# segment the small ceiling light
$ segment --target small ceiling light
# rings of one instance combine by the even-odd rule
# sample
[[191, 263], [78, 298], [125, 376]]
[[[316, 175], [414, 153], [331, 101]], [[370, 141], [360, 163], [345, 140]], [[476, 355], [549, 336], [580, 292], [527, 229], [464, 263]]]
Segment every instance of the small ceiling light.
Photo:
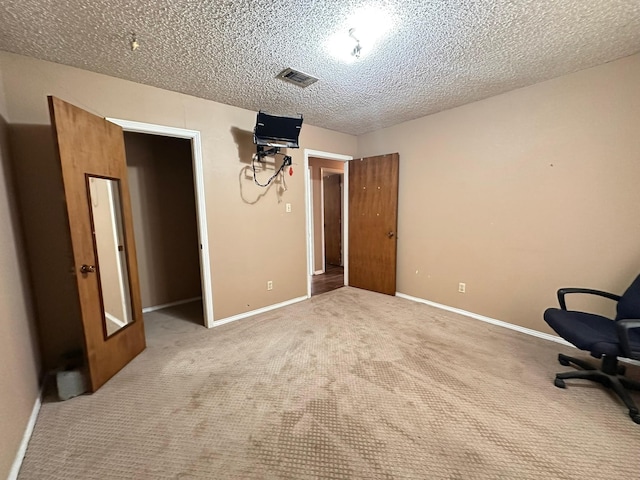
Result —
[[351, 28], [349, 31], [349, 36], [355, 41], [355, 45], [350, 54], [356, 58], [360, 58], [360, 55], [362, 48], [358, 39], [355, 35], [355, 28]]
[[135, 33], [131, 33], [131, 35], [130, 46], [132, 51], [136, 51], [139, 47], [140, 46], [137, 40], [136, 35]]
[[346, 63], [351, 63], [358, 59], [365, 57], [374, 47], [377, 42], [390, 32], [394, 23], [395, 17], [390, 10], [372, 6], [358, 9], [350, 15], [334, 34], [327, 39], [326, 48], [333, 57]]

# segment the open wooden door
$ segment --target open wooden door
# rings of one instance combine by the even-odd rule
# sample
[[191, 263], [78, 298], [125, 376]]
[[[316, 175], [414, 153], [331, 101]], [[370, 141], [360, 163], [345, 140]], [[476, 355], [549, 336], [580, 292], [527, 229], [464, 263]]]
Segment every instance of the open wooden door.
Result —
[[126, 171], [126, 161], [122, 128], [114, 124], [54, 97], [49, 97], [49, 106], [62, 172], [74, 260], [74, 271], [77, 281], [84, 333], [85, 351], [92, 392], [99, 388], [145, 348], [145, 342], [130, 202]]
[[325, 257], [325, 264], [338, 266], [342, 266], [342, 247], [341, 243], [342, 227], [342, 219], [341, 184], [342, 174], [332, 174], [323, 178], [324, 217]]
[[396, 288], [397, 219], [399, 155], [395, 153], [386, 155], [357, 159], [349, 161], [349, 285], [395, 296]]

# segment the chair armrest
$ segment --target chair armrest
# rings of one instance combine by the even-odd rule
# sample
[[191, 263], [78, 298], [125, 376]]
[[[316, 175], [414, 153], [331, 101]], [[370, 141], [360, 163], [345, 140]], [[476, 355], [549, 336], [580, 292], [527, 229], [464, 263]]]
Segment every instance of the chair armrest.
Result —
[[566, 306], [565, 295], [572, 293], [579, 293], [590, 294], [604, 297], [618, 302], [621, 298], [621, 296], [606, 292], [598, 290], [589, 289], [583, 288], [562, 288], [558, 290], [557, 295], [560, 306], [562, 310], [567, 310]]
[[632, 352], [629, 339], [629, 329], [640, 328], [640, 319], [624, 319], [616, 322], [616, 326], [618, 334], [620, 345], [624, 355], [627, 358], [636, 359], [640, 358], [640, 352]]

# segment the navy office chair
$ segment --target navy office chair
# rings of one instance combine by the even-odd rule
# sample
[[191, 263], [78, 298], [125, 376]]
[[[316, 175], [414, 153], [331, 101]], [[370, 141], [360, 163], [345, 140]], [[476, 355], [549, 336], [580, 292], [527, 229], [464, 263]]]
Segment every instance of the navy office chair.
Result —
[[[560, 336], [582, 350], [589, 351], [594, 358], [603, 358], [599, 370], [588, 362], [559, 354], [558, 359], [561, 364], [567, 366], [572, 364], [582, 369], [557, 374], [554, 382], [556, 387], [565, 388], [565, 379], [585, 379], [598, 382], [614, 391], [621, 399], [629, 410], [629, 414], [634, 422], [640, 424], [640, 412], [627, 390], [640, 390], [640, 383], [625, 377], [625, 367], [618, 364], [618, 356], [640, 361], [640, 274], [622, 296], [596, 290], [581, 288], [564, 288], [557, 291], [560, 308], [549, 308], [544, 313], [544, 319]], [[598, 315], [576, 311], [567, 310], [565, 299], [565, 295], [574, 293], [593, 294], [617, 301], [617, 314], [614, 320]]]

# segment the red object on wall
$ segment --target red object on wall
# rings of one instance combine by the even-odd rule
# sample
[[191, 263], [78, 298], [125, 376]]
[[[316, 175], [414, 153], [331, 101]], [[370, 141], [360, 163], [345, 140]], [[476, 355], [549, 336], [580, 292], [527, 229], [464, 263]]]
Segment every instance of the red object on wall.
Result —
[[292, 176], [293, 174], [293, 169], [291, 166], [289, 169], [289, 175]]

